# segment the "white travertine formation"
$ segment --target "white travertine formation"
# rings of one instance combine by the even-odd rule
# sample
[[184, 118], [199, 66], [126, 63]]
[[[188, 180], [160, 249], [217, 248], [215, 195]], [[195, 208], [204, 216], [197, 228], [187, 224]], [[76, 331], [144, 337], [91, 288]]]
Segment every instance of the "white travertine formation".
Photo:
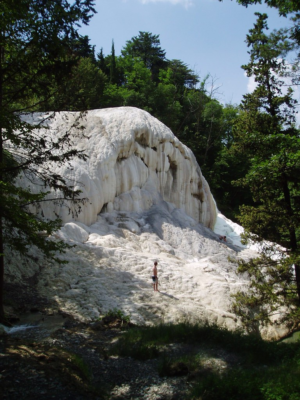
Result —
[[[88, 157], [86, 161], [75, 159], [70, 164], [56, 170], [82, 191], [82, 196], [88, 199], [81, 212], [75, 219], [89, 226], [95, 222], [100, 211], [125, 211], [130, 212], [147, 210], [158, 202], [160, 198], [175, 205], [198, 222], [202, 223], [208, 227], [213, 228], [216, 218], [216, 208], [208, 184], [202, 175], [201, 171], [191, 150], [181, 143], [166, 126], [146, 112], [136, 108], [128, 107], [122, 107], [89, 111], [83, 114], [66, 112], [58, 113], [47, 121], [47, 129], [39, 129], [39, 135], [60, 135], [69, 131], [73, 146], [85, 153]], [[65, 223], [74, 219], [66, 207], [42, 205], [43, 213], [46, 217], [52, 217], [54, 210]], [[36, 113], [33, 117], [33, 123], [45, 116]]]
[[[112, 308], [120, 309], [137, 324], [150, 324], [188, 320], [214, 323], [232, 329], [241, 328], [240, 320], [232, 312], [232, 294], [248, 286], [248, 278], [237, 273], [237, 261], [251, 258], [258, 255], [240, 244], [239, 235], [243, 229], [219, 214], [215, 232], [208, 228], [213, 228], [216, 217], [216, 207], [208, 186], [191, 151], [177, 140], [169, 129], [146, 112], [133, 108], [122, 108], [90, 111], [83, 115], [76, 113], [58, 113], [47, 122], [49, 129], [39, 129], [38, 134], [55, 137], [70, 130], [73, 145], [88, 156], [87, 161], [75, 159], [71, 164], [65, 164], [57, 171], [82, 191], [82, 196], [88, 198], [81, 213], [75, 219], [61, 203], [41, 204], [44, 216], [51, 218], [55, 211], [63, 220], [64, 224], [54, 236], [72, 245], [61, 257], [67, 264], [48, 263], [36, 248], [31, 247], [28, 260], [9, 249], [5, 250], [6, 279], [23, 284], [25, 277], [38, 276], [37, 289], [40, 295], [52, 299], [59, 309], [83, 321], [95, 320]], [[268, 327], [260, 329], [262, 336], [268, 339], [278, 339], [288, 333], [285, 327]], [[159, 292], [153, 292], [151, 275], [154, 261], [158, 261]], [[36, 123], [45, 116], [35, 113], [30, 122]], [[39, 190], [31, 179], [21, 184], [31, 185], [33, 190]], [[227, 242], [221, 241], [219, 235], [227, 235]]]

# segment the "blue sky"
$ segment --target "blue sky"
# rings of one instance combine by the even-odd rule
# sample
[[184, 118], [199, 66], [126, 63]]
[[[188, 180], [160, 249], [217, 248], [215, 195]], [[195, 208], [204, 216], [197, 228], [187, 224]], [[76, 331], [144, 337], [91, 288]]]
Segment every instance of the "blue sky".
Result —
[[159, 35], [162, 48], [166, 51], [166, 58], [171, 59], [180, 59], [199, 74], [202, 79], [209, 73], [214, 79], [214, 85], [219, 88], [215, 94], [216, 98], [223, 103], [240, 103], [243, 94], [247, 93], [251, 84], [240, 66], [248, 62], [247, 46], [245, 42], [246, 35], [256, 19], [254, 12], [266, 12], [269, 16], [269, 24], [270, 30], [292, 25], [289, 19], [279, 16], [277, 10], [258, 5], [246, 8], [239, 5], [234, 1], [226, 0], [222, 2], [215, 0], [96, 0], [96, 7], [97, 13], [92, 19], [89, 26], [80, 28], [80, 34], [90, 36], [92, 46], [96, 44], [96, 53], [102, 46], [105, 55], [110, 54], [112, 42], [114, 39], [116, 55], [119, 55], [126, 41], [139, 34], [139, 31], [144, 31]]

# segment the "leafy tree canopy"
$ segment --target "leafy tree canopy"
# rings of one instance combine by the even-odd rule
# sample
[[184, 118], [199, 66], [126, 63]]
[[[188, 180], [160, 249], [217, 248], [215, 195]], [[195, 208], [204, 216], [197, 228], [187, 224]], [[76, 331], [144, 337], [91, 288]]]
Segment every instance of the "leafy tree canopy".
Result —
[[281, 15], [286, 15], [289, 13], [296, 12], [300, 10], [300, 5], [298, 0], [237, 0], [238, 3], [247, 7], [248, 6], [254, 4], [260, 4], [264, 3], [270, 7], [277, 8], [279, 11]]
[[132, 57], [139, 58], [143, 61], [145, 65], [151, 72], [154, 80], [157, 80], [158, 70], [163, 67], [166, 60], [165, 56], [166, 52], [160, 47], [159, 35], [155, 35], [148, 32], [142, 32], [140, 31], [138, 36], [133, 37], [131, 40], [127, 41], [125, 46], [122, 50], [122, 56], [127, 56], [128, 55]]
[[91, 59], [95, 61], [95, 46], [93, 46], [88, 42], [90, 42], [90, 38], [86, 35], [84, 36], [79, 36], [74, 39], [71, 44], [71, 49], [74, 53], [77, 56], [86, 58], [90, 57]]

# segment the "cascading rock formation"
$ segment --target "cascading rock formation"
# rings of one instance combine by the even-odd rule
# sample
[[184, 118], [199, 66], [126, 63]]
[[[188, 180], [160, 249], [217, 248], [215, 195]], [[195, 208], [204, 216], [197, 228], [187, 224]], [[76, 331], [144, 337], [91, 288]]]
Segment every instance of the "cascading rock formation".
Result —
[[[191, 150], [181, 143], [166, 126], [146, 112], [135, 108], [123, 107], [77, 113], [65, 112], [55, 114], [53, 118], [45, 119], [46, 114], [35, 114], [25, 117], [33, 124], [43, 120], [46, 127], [37, 127], [37, 135], [62, 135], [69, 131], [71, 146], [83, 152], [87, 156], [86, 160], [75, 158], [61, 167], [51, 165], [51, 170], [61, 175], [77, 189], [81, 189], [81, 197], [86, 199], [79, 214], [69, 213], [69, 207], [62, 206], [60, 202], [43, 202], [35, 211], [50, 219], [58, 215], [64, 223], [55, 236], [73, 245], [62, 257], [69, 262], [61, 266], [50, 264], [35, 249], [31, 249], [32, 259], [26, 260], [19, 255], [6, 253], [7, 262], [6, 279], [22, 282], [24, 277], [38, 276], [37, 290], [41, 295], [53, 300], [59, 309], [85, 321], [94, 320], [107, 311], [116, 308], [131, 316], [132, 321], [139, 324], [151, 324], [159, 322], [175, 322], [184, 319], [208, 321], [234, 329], [239, 326], [239, 321], [231, 311], [231, 294], [248, 284], [246, 279], [237, 274], [236, 260], [253, 256], [250, 250], [235, 245], [231, 242], [223, 243], [213, 230], [217, 217], [216, 206], [208, 185]], [[153, 261], [158, 261], [159, 292], [153, 292], [151, 276]], [[279, 338], [284, 332], [269, 328], [262, 333], [267, 338]], [[20, 176], [18, 184], [30, 186], [32, 191], [40, 190], [33, 181]], [[49, 193], [49, 198], [59, 197], [59, 193]]]
[[[128, 107], [115, 108], [89, 111], [83, 114], [66, 112], [58, 113], [47, 121], [47, 129], [40, 129], [40, 135], [58, 134], [71, 130], [74, 148], [82, 151], [87, 157], [86, 161], [76, 159], [71, 162], [71, 166], [66, 166], [58, 171], [82, 192], [82, 197], [89, 199], [78, 216], [77, 220], [89, 226], [97, 220], [97, 215], [102, 211], [144, 211], [149, 209], [161, 199], [173, 204], [195, 220], [213, 229], [216, 218], [216, 208], [208, 185], [199, 167], [191, 150], [181, 143], [166, 126], [146, 112], [136, 108]], [[70, 221], [72, 217], [66, 207], [56, 207], [52, 203], [42, 207], [44, 215], [50, 218], [54, 217], [53, 210], [66, 222]], [[40, 115], [38, 120], [44, 119], [46, 115]]]

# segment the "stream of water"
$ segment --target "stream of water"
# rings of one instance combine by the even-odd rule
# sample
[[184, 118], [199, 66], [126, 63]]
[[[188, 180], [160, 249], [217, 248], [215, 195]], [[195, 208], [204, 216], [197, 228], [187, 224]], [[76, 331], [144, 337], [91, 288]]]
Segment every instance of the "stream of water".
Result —
[[17, 337], [28, 338], [36, 340], [44, 340], [50, 336], [52, 332], [62, 327], [65, 321], [64, 317], [58, 314], [53, 315], [51, 316], [47, 315], [43, 315], [39, 313], [28, 313], [20, 317], [20, 321], [12, 327], [5, 327], [5, 331], [10, 335]]

